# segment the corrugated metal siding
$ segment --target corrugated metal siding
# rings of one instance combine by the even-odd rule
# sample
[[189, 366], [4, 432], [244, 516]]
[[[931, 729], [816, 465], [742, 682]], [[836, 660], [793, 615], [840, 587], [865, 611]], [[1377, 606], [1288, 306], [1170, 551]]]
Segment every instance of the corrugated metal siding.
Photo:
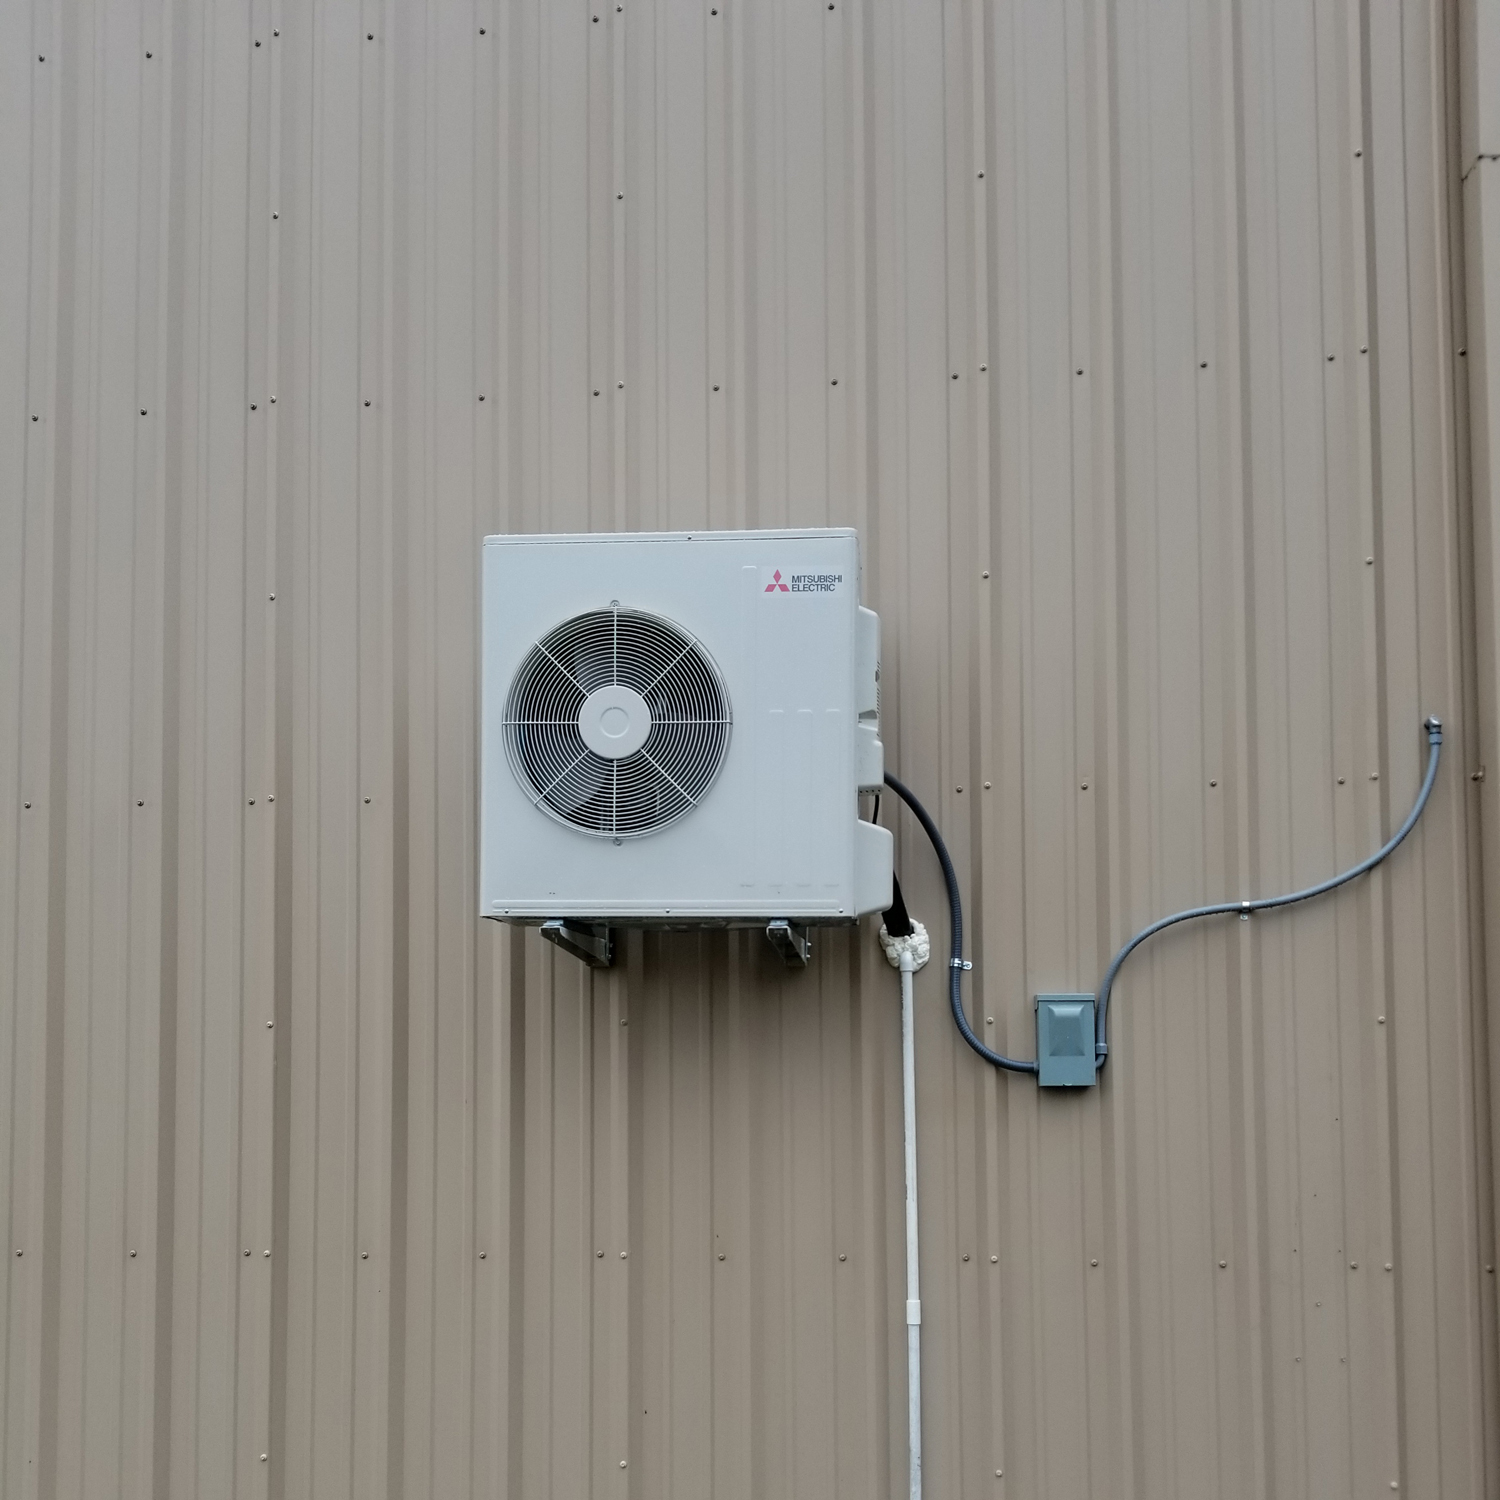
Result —
[[[1390, 867], [1314, 910], [1164, 936], [1126, 969], [1104, 1087], [1060, 1098], [990, 1073], [957, 1043], [937, 962], [918, 981], [928, 1493], [953, 1497], [1486, 1496], [1498, 1493], [1491, 1139], [1472, 716], [1474, 659], [1465, 428], [1454, 377], [1461, 284], [1454, 14], [1443, 3], [1129, 0], [625, 0], [615, 3], [36, 4], [0, 6], [0, 1213], [0, 1495], [854, 1497], [905, 1492], [898, 990], [868, 931], [822, 935], [812, 971], [789, 977], [753, 934], [634, 936], [607, 976], [475, 916], [476, 564], [485, 531], [852, 522], [865, 540], [865, 597], [884, 617], [887, 758], [942, 817], [971, 903], [974, 1011], [984, 1035], [1029, 1054], [1033, 991], [1091, 986], [1125, 934], [1179, 904], [1306, 882], [1362, 856], [1405, 811], [1422, 769], [1424, 711], [1451, 727], [1432, 808]], [[934, 860], [903, 818], [899, 862], [915, 911], [942, 929]]]

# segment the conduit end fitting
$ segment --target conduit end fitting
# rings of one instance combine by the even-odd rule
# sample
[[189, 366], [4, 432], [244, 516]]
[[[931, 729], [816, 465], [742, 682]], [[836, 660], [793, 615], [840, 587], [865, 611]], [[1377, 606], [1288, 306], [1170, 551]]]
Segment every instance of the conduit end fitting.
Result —
[[[879, 932], [879, 939], [887, 960], [892, 967], [899, 970], [906, 966], [914, 971], [926, 965], [931, 955], [931, 944], [925, 925], [912, 918], [912, 932], [907, 936], [893, 937], [882, 923]], [[903, 956], [907, 961], [904, 965]]]

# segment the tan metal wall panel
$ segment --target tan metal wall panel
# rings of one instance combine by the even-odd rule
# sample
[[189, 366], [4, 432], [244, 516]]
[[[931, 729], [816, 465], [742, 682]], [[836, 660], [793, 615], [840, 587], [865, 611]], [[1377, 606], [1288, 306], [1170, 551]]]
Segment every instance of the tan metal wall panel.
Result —
[[[1148, 918], [1197, 900], [1284, 889], [1354, 862], [1403, 816], [1423, 766], [1422, 713], [1449, 724], [1442, 776], [1422, 826], [1386, 869], [1316, 908], [1166, 935], [1126, 968], [1104, 1086], [1061, 1097], [992, 1073], [961, 1046], [946, 1010], [942, 956], [917, 981], [928, 1493], [963, 1497], [1496, 1495], [1494, 1175], [1480, 872], [1476, 606], [1460, 323], [1464, 276], [1458, 81], [1466, 35], [1491, 37], [1489, 0], [1353, 7], [1322, 0], [1196, 6], [1161, 0], [730, 0], [293, 6], [99, 3], [0, 7], [0, 1218], [0, 1496], [865, 1497], [906, 1488], [898, 990], [868, 931], [820, 933], [813, 969], [789, 976], [755, 934], [633, 935], [608, 975], [475, 917], [477, 545], [486, 531], [843, 523], [861, 529], [867, 601], [883, 614], [886, 755], [947, 829], [968, 902], [975, 1025], [990, 1042], [1029, 1056], [1034, 991], [1093, 987], [1117, 944]], [[941, 932], [942, 890], [929, 849], [887, 799], [912, 908]]]

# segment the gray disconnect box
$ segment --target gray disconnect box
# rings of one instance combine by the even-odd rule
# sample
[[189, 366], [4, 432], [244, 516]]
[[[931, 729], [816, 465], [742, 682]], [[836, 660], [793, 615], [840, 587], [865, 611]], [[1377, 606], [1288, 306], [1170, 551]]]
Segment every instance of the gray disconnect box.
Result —
[[1038, 1081], [1041, 1086], [1070, 1087], [1091, 1086], [1096, 1082], [1095, 1053], [1095, 997], [1091, 994], [1043, 994], [1036, 996]]

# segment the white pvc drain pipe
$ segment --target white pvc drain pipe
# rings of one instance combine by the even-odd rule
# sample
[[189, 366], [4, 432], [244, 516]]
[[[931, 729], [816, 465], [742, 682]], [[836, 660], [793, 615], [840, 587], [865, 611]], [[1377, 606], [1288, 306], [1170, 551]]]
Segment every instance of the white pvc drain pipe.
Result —
[[930, 957], [930, 943], [924, 926], [913, 920], [910, 936], [892, 938], [882, 925], [879, 937], [888, 961], [900, 970], [901, 992], [906, 1254], [906, 1286], [905, 1319], [907, 1328], [908, 1374], [909, 1500], [921, 1500], [922, 1485], [921, 1373], [920, 1358], [921, 1336], [914, 1045], [913, 975]]

